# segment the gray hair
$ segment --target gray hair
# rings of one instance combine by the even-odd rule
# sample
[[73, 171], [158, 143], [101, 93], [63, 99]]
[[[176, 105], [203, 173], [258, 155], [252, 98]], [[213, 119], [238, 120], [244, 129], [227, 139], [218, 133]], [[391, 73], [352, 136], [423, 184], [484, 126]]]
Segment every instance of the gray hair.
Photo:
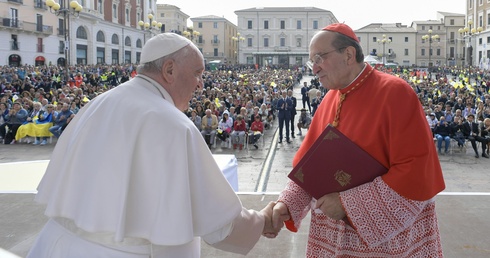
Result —
[[194, 52], [192, 47], [193, 46], [189, 45], [175, 52], [150, 62], [141, 64], [137, 66], [137, 73], [140, 74], [155, 74], [160, 73], [164, 63], [169, 60], [174, 60], [178, 63], [185, 61], [188, 56]]

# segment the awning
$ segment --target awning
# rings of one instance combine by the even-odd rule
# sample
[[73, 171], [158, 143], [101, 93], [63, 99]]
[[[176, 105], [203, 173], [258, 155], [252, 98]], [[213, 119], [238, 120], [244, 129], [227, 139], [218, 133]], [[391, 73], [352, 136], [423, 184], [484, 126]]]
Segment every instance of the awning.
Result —
[[35, 58], [35, 61], [44, 62], [45, 60], [46, 59], [42, 56], [39, 56]]

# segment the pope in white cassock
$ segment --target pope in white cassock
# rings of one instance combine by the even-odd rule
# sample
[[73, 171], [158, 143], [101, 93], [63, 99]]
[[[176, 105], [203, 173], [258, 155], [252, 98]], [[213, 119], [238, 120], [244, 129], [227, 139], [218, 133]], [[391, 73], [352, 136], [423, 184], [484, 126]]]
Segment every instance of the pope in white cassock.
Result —
[[135, 78], [99, 96], [83, 108], [76, 116], [60, 137], [46, 172], [38, 188], [37, 201], [46, 205], [45, 214], [50, 218], [38, 237], [27, 257], [45, 258], [96, 257], [199, 257], [201, 238], [209, 244], [223, 250], [244, 254], [251, 250], [262, 234], [273, 237], [279, 229], [273, 229], [268, 211], [272, 211], [272, 202], [260, 212], [244, 209], [240, 201], [220, 171], [200, 133], [192, 122], [182, 111], [186, 109], [194, 91], [203, 87], [202, 76], [204, 65], [202, 54], [188, 39], [172, 33], [163, 33], [152, 38], [143, 46], [138, 74]]

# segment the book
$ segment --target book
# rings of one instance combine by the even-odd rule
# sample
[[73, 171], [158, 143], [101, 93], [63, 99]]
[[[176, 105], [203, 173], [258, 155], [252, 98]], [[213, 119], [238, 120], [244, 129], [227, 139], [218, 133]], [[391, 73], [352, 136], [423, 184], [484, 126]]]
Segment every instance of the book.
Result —
[[378, 161], [353, 142], [336, 128], [329, 124], [302, 158], [287, 176], [316, 199], [333, 192], [341, 192], [368, 182], [372, 181], [377, 177], [386, 173], [387, 169]]

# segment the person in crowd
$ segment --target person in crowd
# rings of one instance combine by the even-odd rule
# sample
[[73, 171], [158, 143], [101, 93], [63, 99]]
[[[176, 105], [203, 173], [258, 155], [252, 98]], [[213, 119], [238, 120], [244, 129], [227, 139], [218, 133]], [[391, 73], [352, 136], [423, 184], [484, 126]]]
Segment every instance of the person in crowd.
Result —
[[448, 154], [449, 150], [450, 142], [451, 138], [452, 130], [450, 123], [446, 120], [444, 116], [441, 116], [439, 121], [435, 127], [434, 130], [434, 134], [437, 141], [437, 146], [439, 154], [442, 154], [441, 150], [442, 148], [442, 143], [444, 140], [445, 144], [445, 150], [444, 154]]
[[490, 155], [490, 118], [485, 118], [482, 124], [481, 133], [482, 137], [483, 137], [486, 139], [487, 143], [487, 155]]
[[219, 123], [218, 126], [217, 132], [216, 134], [218, 138], [223, 142], [221, 143], [226, 143], [227, 140], [230, 136], [230, 134], [233, 128], [233, 121], [229, 116], [229, 112], [227, 111], [225, 111], [222, 116], [222, 118]]
[[233, 131], [231, 134], [231, 140], [233, 145], [233, 149], [237, 149], [237, 145], [239, 147], [239, 151], [243, 149], [243, 145], [245, 142], [245, 136], [247, 128], [245, 120], [244, 120], [242, 114], [238, 115], [237, 114], [237, 118], [235, 122], [234, 120]]
[[[387, 173], [361, 185], [345, 191], [329, 193], [318, 199], [313, 199], [306, 191], [290, 180], [280, 195], [273, 209], [273, 224], [282, 224], [284, 216], [290, 215], [290, 220], [284, 221], [288, 230], [297, 231], [302, 219], [311, 211], [311, 220], [306, 257], [443, 257], [435, 205], [434, 196], [445, 188], [442, 172], [432, 134], [425, 118], [423, 109], [415, 92], [405, 80], [379, 71], [364, 62], [364, 56], [358, 38], [350, 27], [342, 23], [334, 23], [324, 28], [312, 37], [309, 49], [310, 60], [308, 64], [321, 83], [328, 91], [324, 100], [315, 113], [310, 128], [293, 160], [293, 167], [297, 164], [329, 123], [387, 168]], [[380, 105], [386, 110], [397, 110], [392, 112], [379, 112]], [[362, 173], [365, 168], [360, 166], [359, 171], [350, 171], [350, 173]], [[321, 160], [319, 164], [328, 165], [328, 160]], [[366, 96], [376, 96], [376, 98], [366, 98]], [[346, 157], [349, 161], [353, 157]]]
[[259, 110], [258, 112], [261, 117], [261, 121], [263, 121], [264, 129], [269, 129], [272, 121], [273, 120], [273, 116], [271, 111], [269, 107], [268, 107], [266, 103], [262, 103], [260, 106]]
[[297, 100], [296, 97], [293, 96], [293, 92], [292, 90], [288, 90], [287, 92], [288, 96], [288, 99], [290, 99], [292, 103], [292, 106], [290, 110], [291, 113], [290, 118], [290, 127], [291, 137], [294, 138], [295, 138], [294, 130], [295, 128], [295, 122], [294, 124], [296, 114], [297, 114], [296, 108], [297, 104]]
[[[38, 188], [37, 201], [46, 205], [45, 214], [50, 218], [36, 240], [27, 257], [49, 258], [84, 257], [199, 257], [201, 239], [217, 248], [246, 255], [263, 234], [274, 238], [279, 228], [273, 228], [271, 222], [272, 202], [259, 212], [245, 209], [219, 169], [199, 132], [184, 113], [193, 92], [203, 87], [202, 76], [205, 62], [201, 53], [190, 40], [173, 33], [163, 33], [154, 36], [143, 47], [137, 77], [101, 95], [86, 105], [67, 128], [54, 149], [48, 168]], [[113, 110], [128, 110], [133, 119], [127, 120], [128, 112], [113, 112]], [[121, 137], [134, 137], [133, 141], [121, 141]]]
[[313, 107], [312, 114], [312, 116], [314, 116], [316, 111], [322, 100], [322, 93], [319, 89], [317, 92], [316, 90], [316, 95], [312, 100], [311, 106]]
[[201, 131], [202, 119], [201, 117], [197, 115], [197, 112], [194, 108], [191, 112], [190, 120], [191, 118], [191, 120], [195, 125], [198, 130]]
[[458, 143], [458, 147], [463, 148], [465, 143], [465, 137], [464, 133], [463, 122], [461, 117], [454, 117], [453, 123], [452, 121], [450, 124], [453, 137], [457, 142]]
[[255, 148], [258, 149], [257, 141], [258, 141], [263, 134], [264, 129], [264, 125], [262, 121], [262, 117], [260, 115], [256, 115], [254, 121], [251, 126], [250, 129], [250, 133], [249, 133], [251, 140], [250, 138], [250, 143], [252, 143]]
[[279, 126], [279, 143], [282, 143], [283, 135], [283, 130], [285, 126], [285, 136], [287, 143], [291, 142], [289, 137], [291, 136], [289, 134], [290, 128], [289, 128], [291, 116], [291, 109], [293, 105], [292, 101], [291, 100], [287, 98], [287, 91], [283, 90], [281, 95], [283, 96], [278, 100], [277, 105], [278, 112]]
[[307, 106], [310, 113], [311, 115], [311, 108], [310, 101], [308, 93], [309, 89], [307, 81], [303, 82], [303, 87], [301, 88], [302, 102], [303, 108], [305, 108]]
[[426, 119], [430, 128], [431, 131], [434, 132], [434, 130], [439, 121], [438, 120], [436, 117], [435, 113], [429, 111], [427, 112], [431, 112], [426, 116]]
[[73, 113], [70, 109], [70, 105], [69, 104], [60, 102], [62, 107], [60, 111], [55, 111], [58, 113], [57, 114], [53, 121], [54, 125], [53, 126], [49, 128], [49, 130], [56, 138], [60, 137], [65, 125], [66, 125], [72, 120], [75, 115]]
[[309, 129], [309, 127], [311, 123], [311, 118], [310, 114], [305, 111], [308, 111], [304, 108], [302, 108], [301, 111], [300, 116], [299, 116], [297, 125], [298, 131], [298, 136], [302, 136], [302, 129]]
[[465, 108], [463, 109], [463, 113], [461, 114], [465, 117], [468, 117], [469, 114], [471, 114], [475, 115], [475, 109], [473, 107], [471, 103], [467, 103]]
[[6, 121], [5, 117], [9, 114], [9, 110], [8, 105], [6, 102], [0, 102], [0, 125], [4, 124]]
[[463, 124], [464, 132], [466, 139], [470, 141], [473, 149], [475, 153], [475, 158], [479, 158], [479, 153], [477, 147], [476, 142], [480, 142], [481, 143], [482, 153], [482, 157], [489, 158], [490, 156], [486, 153], [487, 141], [484, 137], [480, 136], [480, 128], [478, 122], [475, 122], [475, 118], [474, 114], [470, 113], [469, 114], [466, 118], [467, 121]]
[[212, 113], [211, 109], [206, 109], [205, 114], [206, 115], [202, 117], [201, 122], [201, 133], [203, 137], [208, 145], [209, 149], [213, 145], [215, 140], [216, 134], [216, 130], [218, 127], [218, 119], [216, 115], [212, 114]]
[[13, 107], [10, 109], [8, 114], [4, 118], [5, 122], [0, 126], [0, 137], [4, 140], [4, 144], [16, 144], [15, 136], [19, 127], [27, 121], [28, 113], [22, 106], [20, 102], [17, 101], [13, 103]]

